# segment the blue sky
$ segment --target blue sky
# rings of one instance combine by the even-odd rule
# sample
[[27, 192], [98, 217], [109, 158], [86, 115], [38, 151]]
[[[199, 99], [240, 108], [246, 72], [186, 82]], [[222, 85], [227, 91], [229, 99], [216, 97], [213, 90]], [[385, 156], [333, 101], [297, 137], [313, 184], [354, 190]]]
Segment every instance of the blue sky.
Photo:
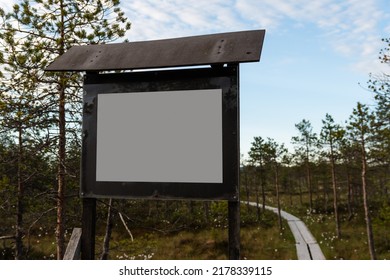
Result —
[[320, 132], [322, 120], [328, 112], [341, 124], [348, 118], [357, 102], [372, 103], [372, 96], [365, 88], [370, 73], [380, 73], [388, 70], [378, 62], [378, 54], [383, 45], [380, 38], [390, 37], [390, 2], [386, 0], [261, 0], [189, 0], [185, 1], [173, 0], [158, 1], [154, 0], [123, 1], [122, 6], [132, 23], [132, 29], [129, 33], [129, 40], [135, 41], [255, 29], [266, 29], [266, 35], [260, 63], [241, 64], [241, 153], [246, 156], [254, 136], [270, 137], [286, 144], [292, 151], [291, 137], [297, 134], [295, 124], [305, 118], [311, 121], [316, 132]]
[[365, 88], [370, 73], [380, 73], [388, 70], [378, 62], [378, 53], [383, 46], [381, 38], [390, 36], [390, 2], [386, 0], [352, 0], [348, 1], [322, 0], [311, 1], [307, 0], [189, 0], [185, 1], [171, 0], [162, 1], [148, 0], [131, 0], [122, 4], [133, 25], [128, 38], [134, 41], [256, 29], [266, 29], [266, 35], [260, 63], [241, 64], [241, 153], [246, 156], [254, 136], [270, 137], [287, 145], [292, 151], [291, 137], [297, 134], [295, 124], [305, 118], [311, 121], [315, 131], [320, 132], [322, 120], [328, 112], [342, 125], [348, 118], [357, 102], [372, 103], [372, 96]]
[[[122, 0], [121, 8], [132, 23], [132, 27], [127, 36], [130, 41], [149, 40], [257, 29], [266, 29], [266, 34], [261, 61], [257, 63], [241, 64], [241, 153], [246, 156], [254, 136], [270, 137], [281, 143], [285, 143], [292, 150], [291, 139], [297, 132], [294, 125], [305, 118], [311, 121], [317, 133], [321, 130], [321, 120], [329, 112], [339, 124], [347, 120], [356, 102], [373, 103], [372, 96], [365, 88], [370, 73], [390, 72], [385, 66], [379, 63], [378, 54], [383, 45], [381, 38], [390, 37], [390, 0], [198, 0]], [[17, 0], [0, 0], [4, 8]]]

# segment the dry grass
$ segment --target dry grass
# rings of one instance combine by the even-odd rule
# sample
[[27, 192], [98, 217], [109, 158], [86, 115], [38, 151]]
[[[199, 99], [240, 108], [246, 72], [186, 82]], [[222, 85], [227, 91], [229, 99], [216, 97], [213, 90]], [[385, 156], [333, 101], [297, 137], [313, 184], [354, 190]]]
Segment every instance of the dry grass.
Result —
[[[110, 253], [110, 259], [132, 259], [187, 260], [223, 260], [228, 259], [228, 238], [227, 229], [204, 229], [197, 231], [184, 231], [168, 235], [163, 235], [155, 233], [136, 236], [133, 243], [127, 238], [119, 240], [113, 240]], [[258, 226], [249, 226], [241, 229], [241, 258], [254, 260], [259, 259], [296, 259], [295, 243], [288, 229], [280, 234], [277, 227], [265, 228]]]
[[[311, 214], [307, 203], [301, 205], [298, 194], [292, 197], [293, 204], [290, 204], [290, 197], [285, 194], [282, 198], [282, 209], [300, 218], [308, 227], [316, 239], [326, 258], [330, 260], [334, 259], [357, 260], [366, 260], [370, 259], [367, 241], [366, 227], [364, 217], [364, 213], [359, 205], [356, 206], [355, 213], [352, 219], [348, 219], [347, 205], [340, 205], [340, 226], [342, 235], [340, 239], [337, 238], [335, 230], [335, 222], [333, 214], [332, 197], [329, 197], [327, 205], [323, 199], [316, 199], [314, 202], [315, 209]], [[372, 212], [375, 247], [378, 259], [390, 259], [390, 208], [384, 208], [377, 205]], [[304, 194], [303, 199], [304, 203], [308, 201], [308, 195]], [[275, 202], [271, 196], [268, 201], [272, 206]]]

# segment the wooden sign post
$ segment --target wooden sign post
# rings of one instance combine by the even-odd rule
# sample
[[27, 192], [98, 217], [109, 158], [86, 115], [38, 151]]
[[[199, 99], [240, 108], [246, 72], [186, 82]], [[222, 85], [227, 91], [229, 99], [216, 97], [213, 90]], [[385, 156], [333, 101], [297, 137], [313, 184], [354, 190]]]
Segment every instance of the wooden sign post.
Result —
[[[229, 259], [240, 259], [239, 150], [239, 63], [259, 61], [265, 30], [256, 30], [153, 41], [105, 45], [94, 45], [73, 47], [48, 67], [47, 71], [87, 71], [84, 82], [81, 182], [81, 196], [83, 203], [81, 255], [83, 259], [94, 259], [96, 211], [96, 198], [172, 200], [228, 200], [229, 230]], [[209, 65], [213, 67], [110, 73], [106, 71], [159, 68], [198, 65]]]

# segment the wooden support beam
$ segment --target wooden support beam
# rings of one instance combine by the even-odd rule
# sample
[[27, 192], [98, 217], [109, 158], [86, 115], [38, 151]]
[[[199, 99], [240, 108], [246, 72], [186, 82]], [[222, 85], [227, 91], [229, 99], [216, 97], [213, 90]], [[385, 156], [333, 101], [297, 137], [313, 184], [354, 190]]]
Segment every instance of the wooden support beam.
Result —
[[240, 202], [238, 201], [229, 201], [228, 203], [228, 207], [229, 235], [229, 259], [232, 260], [236, 260], [240, 259]]
[[92, 198], [83, 198], [82, 201], [83, 205], [82, 222], [82, 226], [81, 249], [81, 260], [93, 260], [95, 257], [95, 245], [96, 211], [96, 199]]

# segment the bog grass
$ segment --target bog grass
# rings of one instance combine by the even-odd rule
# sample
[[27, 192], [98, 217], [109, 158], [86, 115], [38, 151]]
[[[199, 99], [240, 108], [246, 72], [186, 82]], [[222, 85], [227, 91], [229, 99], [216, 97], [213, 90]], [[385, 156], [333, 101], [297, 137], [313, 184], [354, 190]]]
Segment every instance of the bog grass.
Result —
[[[300, 218], [307, 226], [317, 241], [327, 260], [369, 260], [370, 256], [367, 241], [367, 237], [366, 226], [364, 218], [363, 207], [359, 202], [354, 205], [354, 212], [352, 217], [349, 217], [346, 204], [339, 204], [341, 238], [337, 238], [335, 221], [333, 211], [332, 196], [326, 200], [320, 196], [315, 195], [313, 203], [314, 209], [310, 213], [308, 203], [301, 204], [298, 195], [294, 195], [291, 202], [289, 195], [282, 195], [282, 209]], [[371, 202], [371, 212], [372, 224], [373, 228], [375, 249], [377, 254], [377, 259], [387, 260], [390, 259], [390, 208], [387, 203]], [[270, 195], [268, 201], [270, 205], [275, 204], [275, 199]], [[304, 194], [303, 199], [304, 203], [308, 201], [308, 195]]]
[[[212, 202], [210, 206], [210, 213], [206, 222], [201, 203], [195, 203], [189, 211], [187, 204], [177, 203], [151, 204], [153, 209], [149, 211], [150, 217], [140, 216], [148, 204], [142, 205], [135, 203], [131, 206], [135, 212], [128, 215], [131, 219], [126, 219], [127, 225], [133, 236], [133, 242], [120, 221], [116, 216], [110, 244], [109, 259], [117, 260], [228, 260], [228, 235], [227, 206], [226, 202]], [[257, 221], [256, 208], [247, 209], [246, 205], [241, 205], [241, 259], [256, 260], [263, 260], [296, 259], [295, 242], [286, 222], [283, 225], [283, 231], [279, 230], [277, 216], [273, 213], [268, 211], [261, 213], [260, 220]], [[54, 230], [43, 226], [36, 229], [30, 240], [30, 247], [28, 259], [56, 259], [56, 248]], [[96, 260], [101, 256], [105, 227], [104, 211], [98, 215], [96, 245]], [[0, 245], [0, 259], [13, 259], [13, 242], [7, 241]], [[68, 241], [73, 228], [68, 228], [66, 236]]]
[[[228, 259], [228, 238], [227, 229], [203, 229], [198, 231], [182, 231], [175, 234], [163, 235], [156, 233], [139, 233], [139, 236], [134, 238], [133, 242], [128, 238], [119, 237], [113, 239], [110, 251], [110, 259], [137, 259], [146, 260], [150, 259], [159, 260], [224, 260]], [[259, 259], [296, 259], [295, 244], [287, 230], [283, 233], [279, 233], [278, 228], [263, 228], [259, 226], [249, 226], [241, 229], [241, 259], [255, 260]], [[99, 252], [101, 248], [97, 248]]]
[[[172, 233], [165, 233], [161, 231], [140, 229], [134, 229], [133, 233], [134, 238], [133, 242], [123, 231], [116, 232], [112, 239], [110, 249], [109, 259], [174, 260], [224, 260], [228, 259], [228, 234], [227, 221], [226, 217], [222, 216], [218, 219], [215, 219], [205, 227], [198, 227], [188, 228]], [[286, 223], [282, 232], [280, 232], [275, 214], [268, 211], [261, 214], [261, 221], [256, 221], [255, 210], [249, 211], [242, 206], [241, 243], [241, 259], [255, 260], [259, 259], [296, 259], [295, 241]], [[101, 247], [96, 247], [97, 254], [101, 253]], [[101, 244], [102, 236], [100, 236], [98, 244]]]
[[[117, 216], [110, 245], [109, 259], [142, 259], [173, 260], [177, 259], [202, 260], [220, 260], [228, 259], [227, 205], [223, 202], [211, 202], [208, 216], [206, 220], [202, 203], [195, 203], [190, 207], [185, 203], [141, 203], [137, 202], [126, 206], [128, 217], [127, 224], [133, 235], [135, 241], [132, 241]], [[368, 248], [364, 214], [357, 204], [353, 216], [349, 220], [346, 205], [340, 205], [341, 227], [342, 238], [337, 238], [335, 232], [335, 225], [331, 200], [327, 202], [316, 197], [314, 203], [315, 207], [311, 213], [307, 203], [301, 204], [298, 194], [290, 198], [288, 195], [281, 195], [281, 201], [282, 209], [300, 218], [308, 227], [316, 239], [327, 260], [362, 260], [370, 258]], [[283, 221], [283, 231], [280, 232], [276, 215], [268, 211], [262, 213], [258, 221], [255, 207], [247, 208], [244, 203], [241, 207], [241, 258], [251, 260], [263, 259], [270, 260], [296, 259], [295, 242], [286, 221]], [[390, 207], [386, 202], [382, 205], [377, 203], [372, 212], [375, 247], [378, 259], [390, 259]], [[54, 229], [43, 224], [37, 226], [31, 236], [28, 259], [55, 259], [56, 251]], [[106, 208], [102, 207], [98, 214], [96, 246], [96, 259], [101, 255], [105, 225], [105, 214]], [[13, 259], [13, 242], [9, 240], [3, 240], [0, 245], [0, 259]], [[274, 207], [276, 203], [273, 194], [267, 194], [267, 204]], [[66, 238], [69, 239], [73, 228], [68, 228]], [[307, 194], [304, 194], [303, 201], [308, 201]]]

